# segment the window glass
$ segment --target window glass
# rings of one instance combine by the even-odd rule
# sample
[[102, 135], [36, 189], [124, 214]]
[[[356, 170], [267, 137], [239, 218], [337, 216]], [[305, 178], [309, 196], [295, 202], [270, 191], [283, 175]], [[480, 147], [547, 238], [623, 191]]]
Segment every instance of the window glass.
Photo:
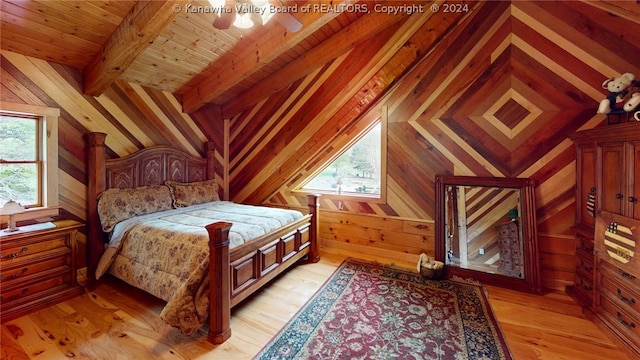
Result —
[[381, 180], [381, 124], [379, 123], [352, 146], [301, 189], [307, 191], [318, 191], [324, 193], [347, 195], [380, 197]]
[[21, 117], [4, 114], [0, 114], [0, 205], [10, 200], [14, 200], [25, 206], [39, 206], [41, 202], [40, 195], [42, 186], [40, 170], [40, 163], [38, 141], [38, 131], [39, 119], [35, 117]]

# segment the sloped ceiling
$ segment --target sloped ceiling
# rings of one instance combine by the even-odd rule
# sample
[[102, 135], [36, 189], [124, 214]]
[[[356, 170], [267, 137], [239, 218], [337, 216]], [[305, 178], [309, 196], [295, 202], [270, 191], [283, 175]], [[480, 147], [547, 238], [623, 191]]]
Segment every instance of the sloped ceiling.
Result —
[[[388, 198], [384, 204], [366, 204], [359, 202], [341, 202], [347, 210], [374, 214], [433, 219], [433, 179], [436, 174], [491, 176], [534, 177], [539, 183], [539, 206], [558, 206], [568, 212], [573, 194], [573, 171], [574, 149], [567, 135], [583, 127], [592, 127], [602, 123], [603, 117], [596, 114], [597, 103], [606, 95], [600, 85], [604, 79], [625, 72], [640, 72], [640, 38], [631, 29], [640, 26], [640, 17], [623, 8], [614, 15], [611, 4], [586, 2], [516, 2], [475, 2], [471, 12], [457, 16], [424, 16], [413, 32], [404, 27], [388, 31], [386, 40], [379, 36], [270, 99], [231, 119], [229, 126], [229, 185], [231, 199], [241, 201], [303, 204], [303, 199], [292, 196], [291, 191], [306, 176], [328, 161], [335, 150], [345, 144], [347, 135], [365, 127], [362, 122], [373, 121], [382, 104], [388, 108]], [[389, 43], [398, 39], [399, 34], [411, 34], [394, 53], [403, 54], [401, 62], [387, 56], [381, 65], [381, 54], [387, 54]], [[396, 78], [382, 80], [392, 69], [399, 70]], [[428, 42], [419, 40], [426, 32], [433, 36]], [[616, 3], [637, 11], [632, 3]], [[325, 207], [337, 208], [332, 201], [326, 200]], [[613, 18], [618, 26], [609, 26]]]
[[[226, 182], [230, 198], [238, 201], [304, 204], [289, 191], [325, 163], [357, 132], [381, 115], [381, 105], [386, 106], [389, 121], [387, 199], [384, 203], [344, 202], [347, 211], [428, 219], [433, 218], [433, 175], [443, 172], [462, 175], [527, 176], [538, 179], [539, 205], [548, 213], [570, 206], [573, 153], [567, 134], [581, 127], [592, 127], [602, 122], [602, 117], [594, 115], [597, 103], [605, 94], [600, 85], [604, 79], [628, 71], [640, 74], [640, 35], [635, 31], [640, 23], [640, 5], [630, 1], [497, 2], [470, 2], [470, 13], [419, 12], [395, 23], [341, 55], [327, 61], [318, 68], [226, 120], [221, 119], [220, 106], [206, 106], [191, 114], [181, 113], [181, 96], [128, 81], [117, 81], [98, 97], [82, 95], [82, 71], [17, 53], [32, 49], [11, 41], [11, 52], [2, 52], [2, 100], [60, 107], [63, 111], [63, 128], [69, 130], [69, 137], [62, 136], [68, 172], [83, 183], [81, 134], [87, 131], [107, 131], [110, 156], [120, 156], [150, 144], [174, 144], [192, 152], [199, 152], [201, 140], [214, 140], [218, 150], [218, 175]], [[32, 12], [45, 14], [44, 18], [30, 17], [34, 28], [52, 14], [62, 18], [87, 4], [56, 9], [46, 2], [9, 2], [3, 2], [3, 36], [19, 36], [21, 28], [12, 26], [20, 8], [34, 5]], [[104, 14], [106, 32], [112, 31], [135, 3], [93, 2], [86, 12]], [[209, 20], [186, 16], [174, 21], [184, 28], [190, 21], [199, 26]], [[75, 28], [98, 44], [94, 28]], [[360, 18], [337, 19], [341, 29]], [[169, 46], [182, 37], [168, 35]], [[325, 199], [327, 208], [337, 208], [333, 202]], [[154, 52], [162, 48], [159, 43], [153, 44]], [[335, 28], [324, 37], [337, 33]], [[186, 34], [169, 26], [177, 34]]]
[[[433, 180], [436, 174], [533, 177], [536, 181], [537, 214], [543, 276], [562, 285], [573, 280], [575, 246], [571, 229], [574, 219], [575, 150], [567, 135], [578, 129], [602, 126], [603, 117], [595, 113], [599, 101], [607, 95], [600, 86], [604, 79], [629, 71], [640, 77], [640, 4], [633, 1], [503, 1], [469, 2], [470, 13], [423, 12], [413, 14], [387, 26], [343, 52], [323, 60], [291, 82], [280, 81], [268, 98], [252, 98], [249, 106], [222, 116], [224, 106], [208, 104], [191, 113], [184, 113], [181, 93], [154, 87], [161, 74], [171, 72], [164, 66], [153, 66], [155, 58], [188, 59], [194, 49], [211, 49], [218, 37], [208, 35], [195, 45], [198, 35], [189, 35], [185, 29], [200, 30], [211, 19], [179, 15], [160, 37], [166, 43], [154, 42], [147, 65], [134, 65], [99, 96], [83, 95], [83, 65], [62, 65], [65, 56], [84, 54], [83, 64], [91, 60], [82, 46], [65, 48], [78, 33], [86, 37], [81, 43], [94, 53], [101, 45], [100, 28], [110, 35], [130, 10], [136, 2], [95, 2], [2, 1], [2, 37], [15, 36], [14, 42], [3, 41], [0, 53], [0, 100], [60, 108], [60, 201], [64, 213], [82, 220], [86, 215], [85, 187], [87, 176], [82, 135], [89, 131], [106, 131], [109, 156], [118, 157], [153, 144], [171, 144], [196, 154], [202, 151], [202, 140], [213, 140], [216, 145], [216, 175], [233, 201], [305, 207], [307, 200], [290, 191], [334, 156], [357, 133], [385, 112], [388, 118], [386, 199], [381, 202], [341, 201], [322, 198], [323, 224], [342, 224], [342, 214], [369, 214], [380, 217], [382, 226], [399, 226], [406, 221], [385, 221], [390, 218], [430, 220], [434, 218]], [[393, 227], [382, 233], [367, 232], [372, 218], [355, 215], [349, 219], [363, 232], [361, 238], [335, 238], [388, 249], [389, 236], [396, 236], [395, 243], [421, 251], [433, 246], [422, 232], [407, 241], [405, 229]], [[51, 13], [76, 25], [57, 28], [64, 37], [53, 46], [36, 30], [47, 24]], [[344, 16], [327, 21], [320, 31], [326, 39], [360, 18]], [[26, 27], [15, 27], [18, 9], [33, 4]], [[270, 85], [261, 72], [241, 86]], [[136, 72], [152, 80], [144, 86], [134, 80]], [[109, 21], [99, 26], [87, 24], [96, 16]], [[68, 16], [80, 9], [88, 12], [81, 20]], [[61, 58], [41, 56], [47, 50]], [[291, 51], [305, 54], [304, 46]], [[25, 36], [38, 39], [29, 43]]]
[[85, 95], [99, 96], [118, 80], [174, 94], [181, 99], [184, 113], [192, 113], [207, 103], [218, 105], [219, 117], [230, 117], [285, 87], [391, 25], [408, 17], [407, 13], [391, 14], [365, 10], [375, 4], [396, 6], [406, 3], [421, 3], [415, 0], [369, 1], [349, 1], [270, 0], [268, 11], [273, 13], [272, 19], [264, 25], [256, 25], [249, 29], [214, 27], [220, 17], [249, 5], [244, 1], [228, 0], [222, 8], [213, 7], [207, 0], [71, 1], [30, 0], [26, 1], [7, 0], [0, 3], [1, 22], [0, 45], [2, 49], [76, 68], [83, 72], [82, 90]]

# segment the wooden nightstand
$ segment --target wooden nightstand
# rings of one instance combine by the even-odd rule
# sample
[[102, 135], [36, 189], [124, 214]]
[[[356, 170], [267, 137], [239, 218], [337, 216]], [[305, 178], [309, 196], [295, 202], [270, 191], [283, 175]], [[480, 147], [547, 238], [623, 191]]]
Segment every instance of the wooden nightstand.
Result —
[[54, 222], [20, 227], [19, 231], [10, 234], [0, 229], [0, 317], [3, 322], [19, 317], [56, 303], [84, 293], [84, 289], [77, 284], [76, 263], [76, 238], [78, 231], [84, 224], [70, 220], [63, 220]]

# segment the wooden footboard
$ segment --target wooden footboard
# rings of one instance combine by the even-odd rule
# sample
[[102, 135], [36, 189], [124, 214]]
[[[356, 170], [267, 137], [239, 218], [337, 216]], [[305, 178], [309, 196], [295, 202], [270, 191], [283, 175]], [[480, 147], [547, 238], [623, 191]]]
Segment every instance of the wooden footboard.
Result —
[[220, 344], [231, 336], [230, 321], [232, 308], [288, 268], [305, 257], [307, 262], [317, 262], [319, 258], [318, 237], [318, 216], [317, 212], [319, 204], [317, 195], [308, 195], [309, 214], [279, 230], [275, 233], [269, 234], [244, 245], [229, 250], [228, 234], [232, 224], [225, 222], [214, 223], [206, 227], [209, 234], [210, 258], [210, 313], [208, 340], [215, 344]]

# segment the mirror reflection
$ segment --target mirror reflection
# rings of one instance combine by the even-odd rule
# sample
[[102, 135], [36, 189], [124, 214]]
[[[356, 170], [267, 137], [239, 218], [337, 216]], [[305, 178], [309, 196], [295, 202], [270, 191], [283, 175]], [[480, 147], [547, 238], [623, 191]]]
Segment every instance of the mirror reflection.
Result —
[[520, 188], [470, 186], [466, 185], [446, 185], [445, 190], [445, 238], [446, 264], [466, 269], [502, 275], [521, 279], [525, 277], [523, 253], [523, 234], [518, 215], [522, 213]]
[[452, 278], [457, 277], [476, 280], [484, 284], [506, 287], [516, 290], [538, 293], [542, 292], [536, 227], [535, 180], [526, 178], [480, 177], [437, 175], [435, 183], [435, 259], [445, 263], [445, 276]]

